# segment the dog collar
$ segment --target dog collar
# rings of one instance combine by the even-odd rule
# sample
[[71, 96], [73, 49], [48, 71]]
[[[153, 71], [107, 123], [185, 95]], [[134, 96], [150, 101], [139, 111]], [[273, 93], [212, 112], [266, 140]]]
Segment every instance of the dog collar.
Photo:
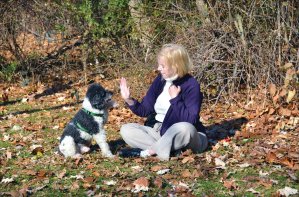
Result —
[[91, 112], [84, 108], [82, 108], [83, 111], [89, 115], [94, 116], [103, 117], [104, 115], [105, 114], [99, 113], [95, 113]]
[[90, 134], [88, 130], [89, 129], [84, 128], [80, 123], [76, 121], [75, 124], [76, 127], [81, 130]]

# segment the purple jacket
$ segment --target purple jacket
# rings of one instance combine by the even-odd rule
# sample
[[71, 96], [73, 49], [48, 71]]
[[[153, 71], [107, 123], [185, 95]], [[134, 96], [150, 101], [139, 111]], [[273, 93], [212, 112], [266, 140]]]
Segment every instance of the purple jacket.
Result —
[[[199, 114], [203, 98], [203, 95], [200, 90], [200, 86], [196, 79], [188, 74], [183, 77], [173, 81], [173, 84], [181, 87], [181, 91], [178, 96], [170, 100], [170, 107], [167, 112], [164, 120], [161, 127], [160, 135], [162, 136], [167, 130], [171, 126], [176, 123], [181, 122], [188, 122], [192, 124], [196, 127], [199, 132], [205, 132], [205, 129], [199, 119]], [[154, 110], [154, 105], [158, 96], [160, 95], [166, 82], [160, 74], [154, 79], [154, 80], [144, 98], [139, 102], [134, 98], [134, 104], [128, 107], [137, 115], [142, 117], [146, 117], [151, 114], [156, 112]]]

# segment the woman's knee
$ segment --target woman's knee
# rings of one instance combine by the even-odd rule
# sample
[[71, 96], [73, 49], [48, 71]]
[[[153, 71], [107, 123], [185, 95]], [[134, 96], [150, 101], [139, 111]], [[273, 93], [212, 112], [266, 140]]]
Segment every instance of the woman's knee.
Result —
[[120, 134], [123, 138], [126, 137], [127, 137], [133, 134], [134, 135], [133, 132], [134, 134], [134, 130], [135, 132], [137, 127], [138, 128], [139, 125], [136, 123], [128, 123], [123, 125], [122, 125], [120, 129]]
[[120, 134], [122, 137], [127, 136], [129, 132], [131, 127], [132, 127], [131, 124], [132, 123], [127, 123], [129, 124], [125, 124], [121, 126], [120, 130]]
[[185, 135], [193, 136], [195, 132], [196, 133], [197, 132], [196, 128], [191, 123], [185, 122], [180, 122], [178, 123], [174, 123], [176, 124], [172, 125], [172, 129], [174, 129], [178, 131], [179, 131], [180, 134]]

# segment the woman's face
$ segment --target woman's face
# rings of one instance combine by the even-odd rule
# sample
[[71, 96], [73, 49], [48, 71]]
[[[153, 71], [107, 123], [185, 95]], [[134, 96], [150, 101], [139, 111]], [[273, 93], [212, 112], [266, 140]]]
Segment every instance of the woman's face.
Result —
[[158, 70], [161, 74], [164, 79], [167, 79], [172, 77], [176, 75], [177, 74], [175, 70], [176, 69], [174, 69], [169, 65], [167, 63], [165, 59], [166, 58], [161, 57], [159, 58], [158, 59]]

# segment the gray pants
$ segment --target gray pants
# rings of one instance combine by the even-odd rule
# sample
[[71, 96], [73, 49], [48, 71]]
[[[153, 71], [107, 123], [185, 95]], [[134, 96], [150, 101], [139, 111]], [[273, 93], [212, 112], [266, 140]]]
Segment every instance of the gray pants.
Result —
[[134, 148], [147, 149], [154, 150], [158, 158], [162, 160], [169, 160], [171, 150], [172, 151], [179, 150], [183, 148], [191, 149], [195, 153], [203, 152], [207, 148], [208, 142], [206, 135], [203, 133], [197, 132], [196, 128], [192, 124], [185, 122], [180, 122], [171, 126], [161, 138], [160, 133], [161, 123], [156, 123], [153, 128], [135, 123], [131, 123], [125, 124], [120, 128], [120, 133], [124, 141], [130, 146]]

